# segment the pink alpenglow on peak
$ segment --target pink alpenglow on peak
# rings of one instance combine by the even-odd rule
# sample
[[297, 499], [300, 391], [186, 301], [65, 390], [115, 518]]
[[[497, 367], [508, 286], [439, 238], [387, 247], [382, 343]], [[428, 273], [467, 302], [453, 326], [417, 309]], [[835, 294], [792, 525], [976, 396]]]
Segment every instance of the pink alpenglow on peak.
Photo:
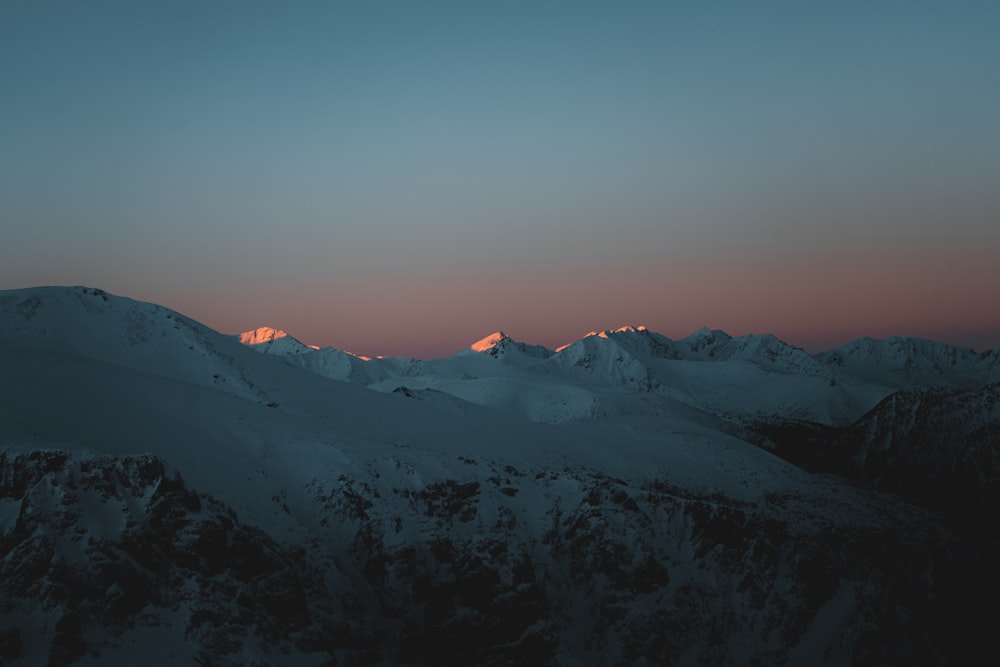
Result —
[[507, 335], [501, 331], [497, 331], [482, 339], [472, 344], [469, 349], [475, 352], [485, 352], [495, 347], [503, 341], [509, 339]]
[[553, 355], [553, 351], [540, 345], [532, 345], [519, 342], [501, 331], [497, 331], [492, 334], [472, 344], [458, 353], [460, 355], [468, 355], [487, 354], [496, 359], [503, 359], [506, 364], [530, 366]]
[[242, 344], [249, 346], [260, 352], [291, 354], [296, 354], [312, 350], [319, 350], [317, 346], [304, 344], [282, 330], [269, 327], [261, 327], [241, 333], [237, 337]]
[[[598, 337], [607, 339], [610, 335], [618, 333], [631, 333], [647, 331], [647, 327], [642, 325], [636, 326], [627, 325], [615, 329], [611, 329], [600, 331], [590, 331], [581, 338]], [[571, 346], [574, 343], [568, 343], [558, 347], [554, 351], [559, 352]]]
[[620, 333], [632, 333], [646, 331], [646, 327], [641, 325], [639, 326], [625, 326], [612, 330], [607, 330], [600, 332], [591, 332], [588, 336], [596, 335], [602, 338], [608, 338], [611, 334]]
[[269, 327], [260, 327], [253, 330], [244, 332], [239, 335], [240, 342], [246, 345], [255, 345], [264, 343], [287, 337], [288, 335], [285, 331]]

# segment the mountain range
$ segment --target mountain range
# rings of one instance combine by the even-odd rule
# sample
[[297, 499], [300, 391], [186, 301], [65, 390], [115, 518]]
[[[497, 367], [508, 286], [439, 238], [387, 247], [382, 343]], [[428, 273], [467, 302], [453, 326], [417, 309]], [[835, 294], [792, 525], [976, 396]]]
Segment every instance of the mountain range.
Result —
[[769, 335], [732, 336], [705, 328], [676, 341], [639, 326], [593, 332], [555, 351], [495, 333], [444, 359], [365, 358], [331, 347], [316, 349], [275, 328], [225, 335], [170, 309], [82, 287], [40, 287], [0, 293], [0, 665], [175, 664], [359, 665], [380, 664], [698, 664], [741, 665], [972, 664], [991, 644], [989, 606], [1000, 591], [997, 572], [1000, 462], [1000, 350], [981, 352], [915, 338], [863, 339], [813, 355]]

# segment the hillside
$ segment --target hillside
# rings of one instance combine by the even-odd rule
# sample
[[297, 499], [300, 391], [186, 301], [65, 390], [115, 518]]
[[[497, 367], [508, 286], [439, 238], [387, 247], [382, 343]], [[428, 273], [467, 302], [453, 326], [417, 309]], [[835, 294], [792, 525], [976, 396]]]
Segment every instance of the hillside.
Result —
[[[937, 462], [991, 476], [998, 447], [994, 358], [961, 356], [941, 369], [951, 388], [914, 385], [923, 375], [897, 376], [898, 362], [829, 362], [765, 336], [740, 339], [709, 331], [676, 342], [640, 328], [596, 333], [554, 352], [494, 335], [445, 360], [366, 359], [335, 350], [252, 348], [168, 309], [84, 288], [38, 288], [0, 293], [0, 661], [15, 665], [164, 664], [716, 664], [933, 664], [966, 662], [989, 645], [988, 619], [976, 610], [1000, 593], [995, 567], [999, 543], [994, 523], [960, 521], [955, 513], [983, 517], [996, 500], [992, 485], [944, 506], [910, 494], [914, 472]], [[787, 454], [813, 441], [762, 433], [763, 416], [769, 425], [836, 433], [835, 452], [869, 461], [859, 475], [848, 463], [817, 469]], [[958, 488], [967, 478], [943, 475], [934, 480], [942, 489]]]

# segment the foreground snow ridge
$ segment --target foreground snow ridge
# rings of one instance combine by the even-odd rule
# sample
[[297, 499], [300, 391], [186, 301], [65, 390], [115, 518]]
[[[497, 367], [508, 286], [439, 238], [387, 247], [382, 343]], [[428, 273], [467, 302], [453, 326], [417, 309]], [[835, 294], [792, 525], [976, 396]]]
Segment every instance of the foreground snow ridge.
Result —
[[264, 328], [236, 336], [222, 334], [169, 309], [80, 286], [0, 291], [0, 665], [128, 665], [160, 654], [168, 664], [343, 665], [533, 664], [542, 665], [866, 665], [971, 664], [992, 647], [990, 617], [978, 611], [999, 596], [997, 512], [1000, 508], [1000, 382], [998, 356], [913, 338], [866, 339], [814, 356], [768, 335], [734, 337], [705, 328], [676, 341], [639, 326], [594, 332], [558, 350], [522, 343], [499, 331], [444, 359], [362, 358], [333, 348], [313, 349], [279, 329]]

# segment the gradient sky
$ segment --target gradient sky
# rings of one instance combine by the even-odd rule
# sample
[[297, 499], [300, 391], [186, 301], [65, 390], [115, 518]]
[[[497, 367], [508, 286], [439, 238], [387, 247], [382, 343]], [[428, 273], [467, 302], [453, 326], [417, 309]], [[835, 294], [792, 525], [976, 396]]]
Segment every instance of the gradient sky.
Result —
[[0, 289], [46, 284], [83, 284], [175, 308], [225, 333], [275, 325], [308, 342], [371, 355], [443, 356], [499, 328], [520, 340], [556, 346], [595, 330], [638, 323], [676, 338], [704, 325], [733, 333], [768, 332], [814, 351], [861, 336], [917, 335], [984, 348], [1000, 344], [1000, 4], [994, 1], [738, 2], [432, 2], [141, 2], [6, 0], [0, 7]]

